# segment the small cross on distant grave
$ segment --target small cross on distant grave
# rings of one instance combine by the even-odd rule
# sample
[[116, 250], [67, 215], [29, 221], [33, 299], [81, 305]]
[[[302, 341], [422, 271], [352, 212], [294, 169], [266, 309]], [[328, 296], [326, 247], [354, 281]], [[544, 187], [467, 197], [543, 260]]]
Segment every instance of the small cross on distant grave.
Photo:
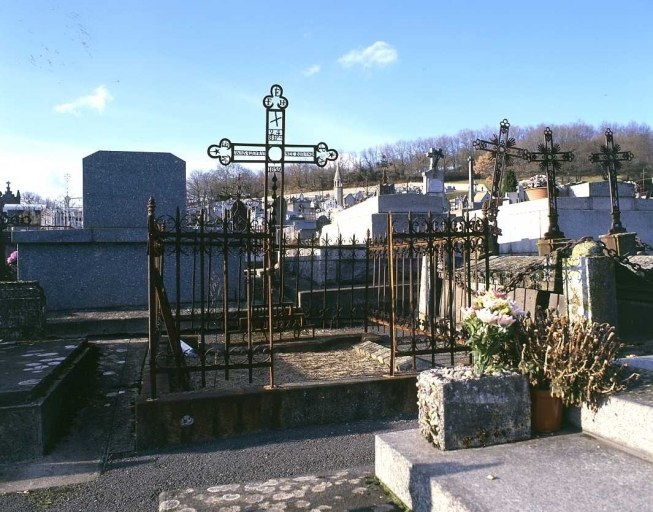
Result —
[[473, 143], [474, 149], [489, 151], [493, 154], [495, 162], [492, 185], [490, 204], [487, 210], [488, 221], [496, 222], [496, 217], [498, 210], [498, 203], [500, 200], [500, 187], [502, 178], [503, 168], [511, 165], [513, 158], [529, 160], [529, 151], [515, 146], [516, 142], [514, 138], [509, 137], [509, 132], [510, 124], [506, 118], [500, 124], [499, 136], [493, 135], [490, 141], [480, 139], [476, 139]]
[[613, 133], [610, 129], [606, 129], [605, 134], [606, 143], [601, 145], [599, 153], [592, 153], [589, 158], [592, 163], [600, 163], [607, 172], [610, 188], [612, 225], [609, 233], [613, 234], [627, 232], [621, 223], [617, 179], [617, 172], [621, 167], [621, 161], [631, 161], [634, 157], [633, 153], [629, 151], [620, 151], [620, 145], [614, 144], [613, 137]]
[[560, 229], [558, 223], [556, 173], [561, 167], [561, 162], [569, 162], [573, 160], [574, 156], [572, 152], [564, 152], [560, 151], [560, 145], [553, 142], [551, 129], [548, 126], [544, 131], [545, 143], [538, 145], [538, 152], [530, 152], [530, 162], [539, 162], [540, 168], [546, 172], [547, 178], [547, 190], [548, 198], [549, 222], [548, 231], [544, 234], [544, 238], [549, 240], [554, 239], [564, 238], [564, 234]]
[[238, 163], [263, 163], [265, 167], [266, 210], [267, 210], [268, 174], [272, 173], [272, 180], [271, 209], [270, 218], [265, 220], [269, 231], [274, 231], [275, 217], [274, 207], [277, 197], [277, 174], [281, 175], [281, 187], [280, 196], [283, 201], [283, 189], [284, 169], [285, 163], [311, 163], [323, 168], [330, 161], [336, 161], [339, 152], [328, 147], [326, 143], [320, 142], [314, 145], [290, 145], [285, 143], [285, 111], [288, 106], [288, 100], [283, 95], [283, 88], [276, 84], [271, 87], [270, 92], [263, 100], [263, 105], [266, 109], [266, 143], [233, 143], [227, 138], [222, 138], [218, 144], [210, 145], [207, 150], [208, 154], [211, 158], [218, 159], [222, 165], [228, 165], [233, 162]]

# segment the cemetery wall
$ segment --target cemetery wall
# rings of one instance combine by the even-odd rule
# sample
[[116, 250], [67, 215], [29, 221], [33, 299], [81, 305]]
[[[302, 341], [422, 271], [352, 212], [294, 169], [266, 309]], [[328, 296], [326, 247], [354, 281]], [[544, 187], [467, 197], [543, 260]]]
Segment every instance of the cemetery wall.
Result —
[[[396, 224], [401, 223], [406, 224], [407, 213], [411, 212], [415, 215], [426, 215], [429, 211], [435, 215], [448, 209], [448, 203], [445, 198], [434, 196], [418, 194], [392, 194], [372, 197], [347, 209], [339, 211], [332, 223], [323, 228], [322, 237], [328, 234], [330, 240], [334, 240], [340, 233], [345, 241], [356, 235], [356, 240], [364, 240], [369, 229], [371, 236], [385, 235], [387, 228], [387, 213], [392, 213]], [[396, 231], [402, 230], [395, 226]]]
[[[20, 280], [38, 281], [45, 293], [48, 310], [119, 308], [147, 308], [147, 229], [86, 229], [65, 231], [22, 231], [13, 233], [13, 240], [19, 246], [18, 276]], [[181, 256], [181, 301], [187, 303], [193, 299], [193, 263], [199, 264], [198, 258], [190, 252]], [[213, 251], [211, 265], [212, 285], [209, 286], [207, 269], [206, 290], [221, 295], [223, 276], [223, 258], [220, 251]], [[174, 255], [168, 255], [164, 266], [166, 290], [171, 303], [175, 298]], [[238, 292], [236, 283], [240, 282], [244, 290], [244, 279], [238, 280], [239, 267], [237, 257], [230, 259], [230, 297], [235, 297]], [[195, 275], [195, 296], [199, 297], [199, 268]]]
[[[501, 254], [537, 254], [537, 240], [543, 237], [548, 228], [548, 203], [547, 198], [533, 201], [504, 205], [499, 208], [498, 223], [502, 233], [498, 238]], [[590, 236], [597, 240], [599, 236], [607, 233], [611, 226], [611, 202], [609, 197], [597, 196], [593, 197], [559, 197], [557, 201], [558, 206], [559, 226], [567, 238], [574, 239]], [[630, 197], [621, 197], [620, 201], [621, 217], [622, 223], [629, 232], [635, 232], [644, 242], [653, 245], [653, 200]]]

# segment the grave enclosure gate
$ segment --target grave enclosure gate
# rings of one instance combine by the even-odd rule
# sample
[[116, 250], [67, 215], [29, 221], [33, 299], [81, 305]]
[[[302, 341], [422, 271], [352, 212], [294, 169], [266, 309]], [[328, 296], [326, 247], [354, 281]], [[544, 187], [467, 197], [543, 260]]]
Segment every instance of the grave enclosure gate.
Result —
[[434, 365], [437, 353], [441, 364], [452, 364], [456, 352], [464, 351], [457, 328], [461, 306], [470, 305], [473, 291], [487, 287], [487, 221], [388, 215], [387, 235], [363, 240], [284, 240], [284, 265], [271, 268], [264, 263], [274, 260], [266, 253], [279, 248], [271, 242], [272, 235], [241, 218], [208, 222], [202, 213], [194, 218], [156, 218], [153, 199], [148, 204], [149, 375], [150, 396], [156, 397], [160, 389], [185, 390], [209, 386], [218, 378], [228, 380], [234, 371], [247, 372], [251, 383], [254, 371], [268, 371], [268, 385], [275, 386], [275, 352], [300, 340], [309, 350], [317, 328], [354, 327], [383, 334], [391, 350], [390, 368], [380, 369], [394, 375], [397, 358], [405, 356], [428, 358]]
[[[387, 234], [372, 241], [370, 248], [370, 257], [373, 261], [372, 290], [373, 296], [368, 314], [370, 322], [387, 328], [390, 342], [390, 374], [394, 375], [399, 357], [406, 356], [412, 358], [412, 369], [416, 369], [418, 355], [432, 366], [438, 364], [454, 364], [456, 353], [469, 351], [462, 341], [462, 334], [459, 329], [462, 308], [470, 306], [474, 293], [489, 288], [488, 245], [489, 224], [486, 218], [466, 220], [461, 217], [435, 218], [431, 216], [414, 216], [410, 214], [396, 217], [389, 213]], [[437, 354], [450, 356], [436, 362]]]

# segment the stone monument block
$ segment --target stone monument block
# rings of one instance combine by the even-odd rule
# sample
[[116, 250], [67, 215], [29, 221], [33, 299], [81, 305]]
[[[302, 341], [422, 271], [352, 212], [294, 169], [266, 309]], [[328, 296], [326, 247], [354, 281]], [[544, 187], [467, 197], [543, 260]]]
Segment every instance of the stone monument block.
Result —
[[169, 153], [110, 151], [99, 151], [83, 158], [83, 180], [84, 228], [125, 228], [146, 227], [145, 205], [151, 196], [156, 199], [157, 215], [175, 215], [177, 206], [181, 209], [181, 215], [185, 214], [186, 190], [186, 170], [184, 161]]
[[452, 450], [493, 445], [529, 439], [531, 432], [531, 418], [529, 387], [525, 376], [509, 372], [476, 376], [469, 366], [451, 369], [435, 369], [422, 372], [418, 375], [417, 384], [418, 390], [419, 428], [423, 436], [436, 447], [442, 450]]
[[43, 335], [45, 327], [45, 294], [37, 281], [9, 281], [0, 283], [0, 336], [3, 340], [36, 339]]
[[572, 252], [571, 257], [567, 259], [564, 270], [566, 282], [565, 288], [570, 320], [575, 321], [586, 318], [593, 322], [608, 323], [617, 327], [617, 306], [615, 273], [613, 259], [604, 255], [603, 247], [594, 241], [586, 241], [575, 246]]

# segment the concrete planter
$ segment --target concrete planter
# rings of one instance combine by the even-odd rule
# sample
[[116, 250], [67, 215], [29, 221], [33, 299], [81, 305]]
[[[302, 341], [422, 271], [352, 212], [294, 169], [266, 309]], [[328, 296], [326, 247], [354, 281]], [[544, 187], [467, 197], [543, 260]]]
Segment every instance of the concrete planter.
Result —
[[531, 432], [531, 418], [529, 388], [526, 377], [515, 373], [509, 372], [478, 376], [468, 367], [430, 370], [418, 374], [417, 387], [420, 432], [431, 443], [442, 450], [452, 450], [493, 445], [529, 439]]

